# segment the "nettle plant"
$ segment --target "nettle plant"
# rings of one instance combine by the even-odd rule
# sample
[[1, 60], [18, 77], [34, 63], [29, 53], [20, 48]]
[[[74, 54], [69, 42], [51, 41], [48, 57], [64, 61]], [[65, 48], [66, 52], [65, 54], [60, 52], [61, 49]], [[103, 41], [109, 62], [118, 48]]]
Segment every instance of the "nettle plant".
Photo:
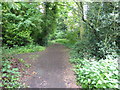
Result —
[[92, 60], [75, 59], [71, 59], [71, 62], [75, 64], [74, 68], [75, 66], [75, 69], [74, 70], [77, 76], [77, 84], [82, 86], [82, 88], [118, 88], [118, 85], [120, 85], [120, 76], [118, 74], [120, 70], [119, 68], [118, 70], [118, 59], [112, 58], [112, 56], [108, 55], [106, 59], [104, 61], [103, 59], [98, 61]]

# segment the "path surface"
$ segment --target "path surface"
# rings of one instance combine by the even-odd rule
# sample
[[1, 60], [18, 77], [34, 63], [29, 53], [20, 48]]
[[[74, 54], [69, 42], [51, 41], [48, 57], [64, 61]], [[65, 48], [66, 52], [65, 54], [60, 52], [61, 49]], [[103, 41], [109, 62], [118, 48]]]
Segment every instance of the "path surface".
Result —
[[72, 69], [72, 65], [69, 62], [69, 55], [68, 51], [69, 51], [67, 48], [62, 45], [58, 44], [53, 44], [55, 45], [52, 45], [45, 50], [46, 51], [31, 53], [18, 55], [15, 57], [19, 58], [23, 58], [27, 63], [31, 64], [31, 66], [29, 70], [27, 71], [28, 75], [27, 75], [22, 78], [22, 82], [26, 84], [32, 88], [78, 88], [78, 86], [76, 84], [74, 72], [70, 69]]

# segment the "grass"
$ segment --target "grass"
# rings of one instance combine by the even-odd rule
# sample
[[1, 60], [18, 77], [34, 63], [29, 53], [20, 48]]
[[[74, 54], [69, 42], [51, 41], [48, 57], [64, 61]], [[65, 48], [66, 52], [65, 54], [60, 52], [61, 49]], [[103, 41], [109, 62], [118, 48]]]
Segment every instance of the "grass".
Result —
[[54, 39], [56, 40], [52, 40], [51, 42], [56, 43], [65, 44], [69, 42], [69, 40], [65, 39]]
[[45, 50], [45, 47], [37, 45], [30, 45], [26, 46], [19, 46], [12, 48], [8, 49], [10, 48], [6, 48], [6, 50], [3, 46], [2, 52], [6, 55], [20, 54], [34, 52], [41, 51]]
[[56, 40], [49, 41], [49, 45], [51, 45], [57, 43], [61, 44], [69, 48], [71, 48], [73, 46], [73, 42], [72, 44], [69, 40], [65, 39], [54, 39]]

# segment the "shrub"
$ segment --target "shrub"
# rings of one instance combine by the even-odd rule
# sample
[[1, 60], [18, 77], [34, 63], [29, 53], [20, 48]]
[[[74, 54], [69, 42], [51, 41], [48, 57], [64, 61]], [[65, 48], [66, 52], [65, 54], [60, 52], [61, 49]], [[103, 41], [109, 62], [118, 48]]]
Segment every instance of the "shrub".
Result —
[[77, 58], [83, 58], [85, 56], [86, 57], [91, 55], [89, 54], [93, 51], [89, 50], [93, 47], [91, 47], [89, 42], [86, 40], [82, 41], [80, 41], [76, 42], [72, 49], [71, 54], [72, 52], [72, 57]]
[[120, 85], [120, 76], [118, 74], [120, 70], [119, 68], [118, 70], [118, 59], [113, 58], [109, 55], [104, 61], [103, 59], [99, 61], [92, 60], [82, 59], [71, 59], [70, 61], [76, 65], [74, 66], [75, 68], [74, 70], [77, 76], [77, 83], [83, 87], [81, 88], [118, 88], [118, 85]]
[[117, 47], [115, 42], [110, 43], [112, 44], [107, 44], [103, 42], [102, 41], [98, 43], [93, 43], [95, 42], [92, 43], [91, 41], [84, 39], [86, 40], [78, 40], [75, 44], [72, 49], [72, 52], [70, 53], [74, 53], [71, 55], [75, 58], [84, 58], [84, 57], [89, 59], [90, 58], [96, 57], [96, 60], [99, 60], [103, 58], [104, 60], [106, 57], [106, 55], [112, 55], [112, 53], [115, 53], [118, 49], [119, 51], [118, 47]]

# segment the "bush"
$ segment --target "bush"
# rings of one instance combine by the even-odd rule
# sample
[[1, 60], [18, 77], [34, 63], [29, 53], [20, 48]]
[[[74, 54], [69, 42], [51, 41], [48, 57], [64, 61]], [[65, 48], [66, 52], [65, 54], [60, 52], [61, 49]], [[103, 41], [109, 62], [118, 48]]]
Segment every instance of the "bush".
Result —
[[66, 32], [66, 36], [65, 34], [66, 39], [68, 39], [71, 44], [75, 44], [79, 38], [78, 35], [78, 31], [73, 31], [75, 32], [72, 31], [68, 32], [70, 31]]
[[61, 31], [59, 32], [57, 32], [51, 35], [51, 39], [61, 39], [65, 38], [65, 33]]
[[98, 43], [93, 43], [95, 42], [92, 43], [91, 41], [84, 39], [86, 40], [78, 40], [75, 44], [72, 49], [72, 52], [70, 52], [74, 54], [72, 54], [73, 58], [84, 58], [84, 57], [89, 59], [90, 58], [96, 57], [96, 60], [99, 60], [103, 58], [104, 60], [106, 57], [106, 55], [112, 55], [112, 53], [115, 53], [118, 49], [119, 51], [118, 47], [117, 47], [115, 42], [110, 43], [112, 44], [107, 44], [103, 42], [102, 41]]
[[86, 40], [82, 41], [84, 40], [76, 42], [72, 49], [72, 53], [71, 51], [72, 55], [72, 57], [75, 58], [83, 58], [84, 56], [87, 57], [88, 56], [89, 58], [91, 51], [92, 53], [91, 48], [93, 47], [91, 47], [89, 42]]
[[81, 88], [118, 88], [118, 85], [120, 85], [120, 81], [117, 80], [120, 80], [120, 75], [119, 77], [118, 73], [120, 70], [119, 68], [118, 70], [118, 64], [119, 64], [117, 59], [113, 58], [109, 55], [105, 60], [95, 61], [96, 60], [78, 59], [71, 59], [70, 61], [76, 65], [74, 66], [75, 68], [74, 70], [77, 76], [77, 83], [83, 87]]
[[[15, 45], [23, 46], [33, 42], [33, 40], [30, 35], [32, 33], [31, 29], [32, 30], [34, 26], [35, 29], [35, 23], [34, 25], [33, 21], [30, 20], [31, 16], [31, 15], [28, 14], [28, 15], [23, 15], [18, 11], [25, 12], [21, 7], [24, 7], [24, 4], [20, 3], [2, 3], [2, 8], [3, 6], [2, 10], [3, 10], [2, 16], [3, 14], [2, 27], [2, 33], [3, 41], [3, 45], [8, 45], [6, 46], [13, 47]], [[30, 5], [28, 4], [26, 3], [26, 5]], [[27, 16], [27, 18], [25, 17]], [[17, 8], [14, 8], [15, 7]]]

